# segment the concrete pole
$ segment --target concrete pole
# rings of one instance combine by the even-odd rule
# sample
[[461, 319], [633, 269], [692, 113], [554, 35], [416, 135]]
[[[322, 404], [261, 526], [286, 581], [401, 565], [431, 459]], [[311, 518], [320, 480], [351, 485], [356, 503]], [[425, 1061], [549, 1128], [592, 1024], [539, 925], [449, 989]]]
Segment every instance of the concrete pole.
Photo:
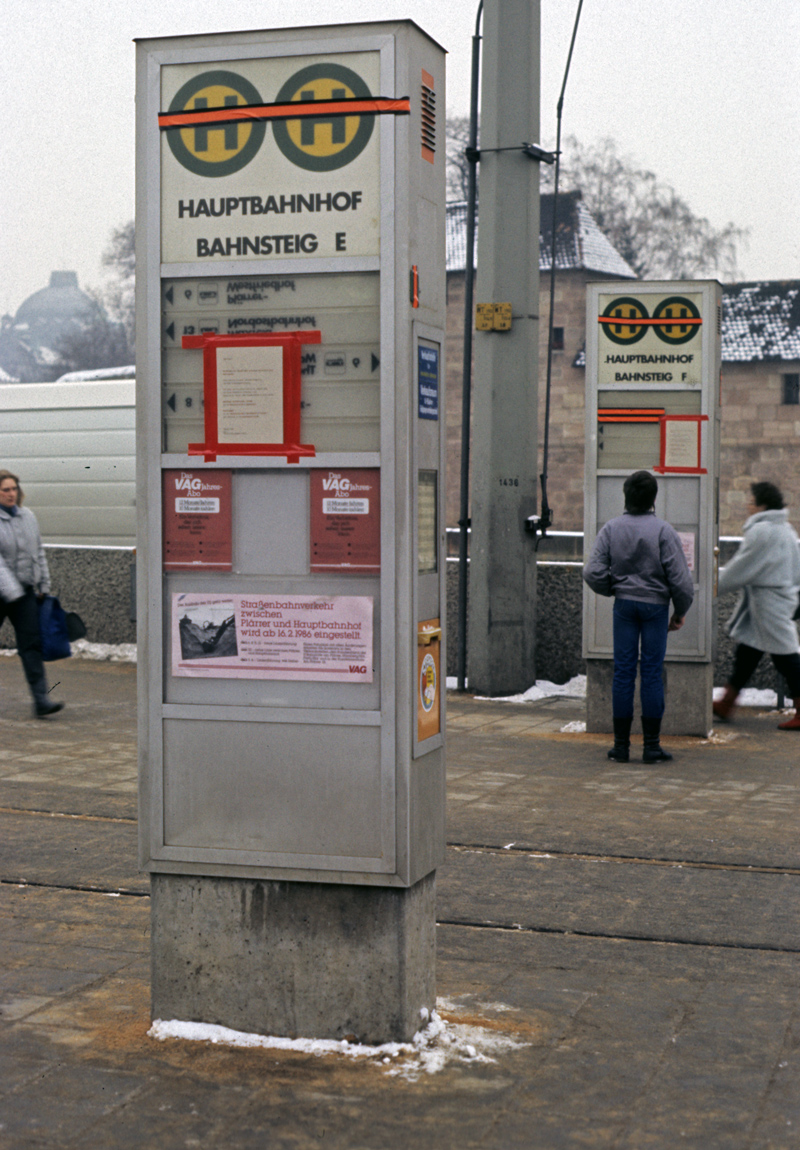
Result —
[[535, 680], [535, 628], [536, 556], [533, 536], [525, 532], [525, 521], [537, 508], [537, 406], [539, 338], [539, 164], [524, 154], [520, 145], [539, 140], [540, 0], [485, 0], [482, 84], [477, 302], [511, 302], [513, 317], [511, 331], [476, 332], [474, 404], [468, 666], [469, 689], [494, 696], [527, 690]]

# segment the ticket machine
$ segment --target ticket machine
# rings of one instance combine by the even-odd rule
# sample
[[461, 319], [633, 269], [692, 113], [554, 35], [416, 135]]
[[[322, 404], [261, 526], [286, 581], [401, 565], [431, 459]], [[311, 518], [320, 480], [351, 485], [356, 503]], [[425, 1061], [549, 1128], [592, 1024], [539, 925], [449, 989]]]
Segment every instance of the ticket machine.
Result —
[[[188, 998], [171, 975], [181, 964], [199, 971], [190, 949], [213, 920], [232, 938], [249, 933], [238, 908], [274, 898], [261, 953], [276, 978], [283, 958], [270, 941], [292, 929], [277, 890], [315, 899], [320, 924], [341, 888], [359, 888], [364, 950], [354, 966], [369, 983], [369, 924], [412, 914], [410, 937], [433, 937], [433, 875], [444, 851], [444, 340], [445, 310], [444, 51], [412, 22], [402, 21], [139, 41], [137, 81], [137, 315], [141, 864], [154, 878], [154, 1011], [217, 1018], [240, 1028], [339, 1034], [318, 1000], [326, 961], [343, 970], [342, 958], [318, 953], [306, 984], [298, 982], [291, 1011], [247, 1003], [247, 989], [228, 1007], [230, 968], [220, 965], [218, 979], [197, 973]], [[397, 946], [400, 1024], [353, 1024], [358, 1034], [414, 1033], [420, 1006], [432, 1006], [432, 948], [409, 990], [409, 958]]]
[[[627, 283], [595, 283], [587, 287], [585, 510], [585, 552], [587, 556], [601, 526], [624, 511], [623, 480], [635, 470], [650, 469], [658, 480], [657, 514], [672, 524], [679, 533], [694, 584], [695, 598], [683, 628], [669, 636], [665, 667], [667, 703], [662, 729], [666, 733], [706, 735], [711, 728], [718, 548], [721, 288], [717, 281]], [[587, 730], [611, 731], [611, 679], [613, 671], [612, 599], [600, 598], [584, 587], [584, 655], [587, 660]]]

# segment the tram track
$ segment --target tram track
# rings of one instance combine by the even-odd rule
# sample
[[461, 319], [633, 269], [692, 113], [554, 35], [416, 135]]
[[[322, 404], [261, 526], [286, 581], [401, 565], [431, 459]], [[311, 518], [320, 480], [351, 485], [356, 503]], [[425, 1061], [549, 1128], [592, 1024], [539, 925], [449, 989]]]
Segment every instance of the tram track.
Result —
[[[653, 866], [738, 873], [800, 875], [800, 866], [769, 866], [761, 864], [717, 861], [658, 855], [628, 854], [570, 851], [551, 849], [542, 850], [535, 847], [515, 842], [505, 844], [456, 840], [446, 842], [446, 849], [461, 853], [480, 853], [489, 855], [526, 857], [534, 860], [573, 861]], [[88, 814], [27, 807], [0, 806], [0, 817], [4, 815], [68, 820], [78, 822], [135, 826], [138, 821], [136, 817]]]
[[[786, 908], [798, 899], [799, 866], [685, 857], [681, 854], [538, 849], [522, 841], [499, 842], [471, 836], [452, 837], [447, 845], [447, 855], [438, 877], [438, 927], [545, 938], [549, 936], [770, 954], [800, 954], [800, 941]], [[103, 896], [130, 899], [150, 898], [147, 876], [136, 873], [135, 815], [50, 809], [35, 800], [29, 806], [4, 804], [0, 809], [0, 823], [6, 822], [5, 847], [0, 865], [0, 889]], [[54, 866], [54, 857], [63, 851], [63, 865]]]
[[550, 850], [545, 851], [512, 843], [506, 845], [456, 842], [447, 842], [447, 849], [463, 853], [481, 853], [502, 856], [514, 855], [539, 860], [574, 861], [654, 866], [742, 873], [782, 874], [800, 876], [800, 866], [778, 866], [672, 858], [660, 856], [628, 855], [618, 855], [607, 853], [573, 852]]

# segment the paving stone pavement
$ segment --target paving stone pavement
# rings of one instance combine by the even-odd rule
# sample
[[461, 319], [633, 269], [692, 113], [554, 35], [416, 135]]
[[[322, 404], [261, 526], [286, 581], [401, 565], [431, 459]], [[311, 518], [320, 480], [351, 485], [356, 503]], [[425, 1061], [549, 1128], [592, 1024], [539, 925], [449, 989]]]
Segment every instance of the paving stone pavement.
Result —
[[606, 761], [607, 737], [561, 730], [582, 717], [580, 701], [559, 699], [516, 705], [451, 696], [448, 702], [448, 858], [438, 875], [437, 981], [442, 1013], [449, 1023], [517, 1043], [487, 1061], [446, 1059], [440, 1072], [392, 1076], [383, 1061], [149, 1039], [149, 881], [136, 870], [135, 677], [133, 667], [73, 661], [52, 665], [68, 709], [43, 723], [30, 720], [19, 665], [6, 657], [0, 666], [0, 1150], [49, 1147], [336, 1148], [340, 1150], [541, 1147], [779, 1149], [800, 1146], [800, 851], [800, 736], [775, 731], [776, 716], [750, 711], [708, 740], [667, 738], [676, 760], [656, 768]]

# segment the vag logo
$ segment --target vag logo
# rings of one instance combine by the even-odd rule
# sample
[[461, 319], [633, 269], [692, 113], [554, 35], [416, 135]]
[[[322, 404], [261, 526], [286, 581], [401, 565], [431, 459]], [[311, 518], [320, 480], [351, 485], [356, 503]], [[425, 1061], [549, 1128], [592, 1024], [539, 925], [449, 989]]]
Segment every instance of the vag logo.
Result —
[[322, 483], [323, 491], [334, 491], [338, 497], [349, 495], [350, 487], [350, 480], [342, 477], [338, 474], [331, 473], [327, 478], [323, 478]]
[[194, 477], [183, 472], [180, 477], [175, 479], [175, 488], [179, 491], [183, 490], [187, 491], [198, 492], [202, 490], [202, 479], [198, 477]]
[[[199, 124], [168, 132], [167, 137], [170, 149], [180, 164], [195, 174], [213, 177], [227, 176], [245, 167], [256, 155], [264, 139], [266, 128], [265, 122], [253, 121], [223, 124], [219, 126]], [[170, 112], [185, 112], [246, 105], [261, 104], [262, 100], [258, 90], [248, 81], [236, 73], [214, 69], [188, 81], [177, 92], [169, 107]]]
[[186, 82], [171, 101], [168, 114], [209, 112], [230, 107], [258, 106], [257, 111], [267, 115], [227, 122], [218, 117], [207, 117], [208, 121], [172, 126], [167, 135], [170, 149], [180, 164], [193, 173], [209, 177], [226, 177], [245, 167], [257, 154], [266, 135], [266, 119], [272, 119], [275, 142], [282, 153], [293, 164], [309, 171], [328, 172], [347, 166], [364, 150], [373, 132], [375, 114], [321, 109], [319, 115], [308, 114], [307, 105], [316, 102], [371, 99], [372, 95], [366, 82], [351, 69], [335, 63], [322, 63], [308, 66], [295, 73], [281, 88], [275, 99], [276, 104], [305, 104], [303, 116], [296, 118], [272, 118], [278, 110], [264, 104], [255, 86], [237, 73], [221, 70], [207, 71]]
[[339, 473], [330, 473], [327, 477], [322, 479], [322, 487], [324, 492], [334, 492], [337, 497], [341, 498], [348, 497], [351, 493], [363, 491], [367, 492], [371, 489], [369, 484], [359, 484], [348, 478], [343, 476]]
[[[324, 115], [276, 121], [273, 128], [276, 143], [286, 158], [296, 165], [307, 170], [323, 172], [335, 170], [349, 164], [364, 150], [372, 134], [375, 119], [372, 114]], [[320, 63], [301, 69], [282, 86], [276, 98], [277, 103], [324, 101], [371, 97], [369, 88], [359, 75], [350, 69], [334, 63]]]

